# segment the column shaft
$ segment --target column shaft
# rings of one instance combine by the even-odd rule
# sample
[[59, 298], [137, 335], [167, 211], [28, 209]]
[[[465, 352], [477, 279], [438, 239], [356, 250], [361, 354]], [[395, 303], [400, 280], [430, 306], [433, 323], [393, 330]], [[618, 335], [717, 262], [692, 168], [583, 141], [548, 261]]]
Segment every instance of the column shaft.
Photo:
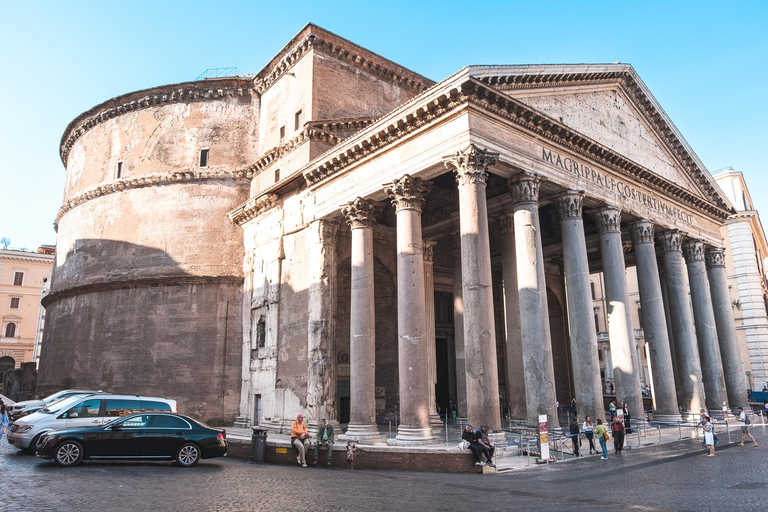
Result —
[[642, 313], [644, 321], [644, 335], [650, 359], [652, 377], [653, 394], [655, 402], [654, 419], [676, 420], [680, 419], [673, 365], [663, 300], [661, 284], [655, 251], [653, 224], [645, 219], [633, 224], [631, 228], [636, 259], [636, 270], [641, 300]]
[[514, 228], [523, 359], [525, 375], [526, 409], [528, 425], [537, 425], [538, 414], [547, 414], [549, 425], [558, 426], [553, 362], [543, 256], [538, 210], [538, 198], [540, 179], [534, 173], [524, 173], [510, 180], [510, 190], [513, 200]]
[[514, 226], [514, 218], [512, 212], [496, 217], [501, 231], [502, 272], [503, 280], [505, 320], [506, 348], [506, 382], [507, 400], [510, 405], [510, 417], [517, 419], [527, 418], [526, 411], [525, 376], [523, 362], [522, 336], [520, 322], [520, 310], [515, 249]]
[[706, 404], [708, 411], [720, 411], [722, 406], [727, 402], [727, 394], [723, 372], [718, 339], [704, 259], [704, 244], [699, 241], [692, 241], [684, 244], [684, 253], [687, 265], [694, 319], [699, 350], [705, 395]]
[[338, 224], [324, 220], [317, 220], [310, 225], [310, 232], [314, 239], [309, 250], [310, 272], [310, 280], [308, 298], [308, 347], [307, 410], [311, 427], [315, 428], [323, 416], [335, 421], [335, 379], [333, 355], [335, 299], [335, 244]]
[[668, 231], [658, 237], [659, 242], [662, 246], [670, 313], [675, 346], [676, 362], [679, 374], [679, 398], [681, 406], [685, 415], [698, 415], [699, 410], [704, 407], [705, 403], [699, 354], [695, 334], [689, 299], [687, 274], [681, 250], [682, 236], [678, 231]]
[[595, 217], [600, 233], [601, 254], [608, 311], [608, 324], [611, 352], [617, 399], [629, 404], [631, 414], [636, 417], [642, 417], [644, 413], [640, 380], [640, 367], [637, 354], [631, 315], [622, 240], [620, 211], [617, 207], [607, 206], [600, 209]]
[[397, 266], [399, 375], [400, 421], [396, 438], [388, 441], [393, 444], [421, 444], [434, 441], [430, 425], [430, 412], [433, 408], [429, 402], [428, 349], [426, 341], [426, 319], [422, 229], [421, 224], [421, 209], [424, 198], [431, 188], [431, 183], [406, 175], [400, 179], [384, 186], [396, 209], [397, 225]]
[[380, 438], [375, 419], [375, 320], [373, 232], [375, 216], [379, 206], [372, 202], [358, 198], [352, 203], [342, 206], [342, 210], [351, 226], [351, 289], [350, 312], [350, 419], [347, 431], [340, 439], [363, 442]]
[[746, 407], [747, 401], [747, 388], [743, 372], [736, 334], [736, 327], [733, 315], [730, 294], [728, 288], [724, 254], [723, 249], [714, 249], [706, 252], [706, 263], [709, 280], [711, 296], [718, 337], [729, 404], [731, 408], [741, 406]]
[[[425, 240], [423, 244], [425, 288], [426, 330], [426, 335], [427, 351], [429, 355], [428, 362], [428, 369], [429, 382], [428, 386], [430, 403], [431, 407], [430, 414], [432, 427], [439, 430], [443, 425], [437, 412], [436, 393], [437, 372], [436, 363], [435, 315], [434, 276], [434, 265], [433, 260], [434, 248], [437, 242], [429, 240]], [[442, 404], [444, 407], [448, 404]]]
[[465, 361], [464, 338], [462, 282], [461, 255], [461, 239], [460, 232], [452, 232], [449, 236], [453, 250], [453, 276], [454, 332], [456, 363], [457, 401], [458, 415], [461, 417], [466, 417], [467, 406], [466, 387], [466, 374]]
[[562, 239], [562, 251], [566, 288], [567, 311], [571, 350], [571, 354], [577, 409], [582, 418], [588, 415], [594, 420], [603, 416], [604, 409], [598, 352], [597, 336], [594, 323], [589, 268], [582, 216], [583, 192], [569, 192], [557, 199], [555, 203], [560, 216]]
[[446, 166], [453, 168], [457, 174], [459, 197], [462, 264], [462, 280], [464, 304], [464, 328], [467, 398], [467, 417], [471, 424], [488, 426], [495, 431], [501, 428], [495, 330], [492, 281], [486, 195], [487, 167], [499, 160], [497, 155], [470, 145], [470, 147], [445, 160]]

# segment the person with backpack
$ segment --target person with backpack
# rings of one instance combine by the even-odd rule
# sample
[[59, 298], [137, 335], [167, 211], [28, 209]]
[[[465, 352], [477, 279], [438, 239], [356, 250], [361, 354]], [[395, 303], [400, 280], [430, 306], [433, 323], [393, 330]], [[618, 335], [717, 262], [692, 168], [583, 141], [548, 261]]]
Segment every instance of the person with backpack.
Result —
[[748, 436], [753, 442], [755, 447], [760, 446], [755, 439], [749, 431], [748, 425], [751, 423], [743, 407], [739, 407], [739, 418], [741, 429], [741, 443], [737, 446], [745, 446], [745, 437]]
[[614, 444], [615, 454], [621, 454], [624, 446], [625, 428], [623, 423], [618, 417], [614, 417], [612, 424], [612, 428], [614, 440]]
[[598, 439], [601, 447], [602, 453], [601, 460], [608, 460], [608, 454], [606, 446], [607, 438], [609, 438], [606, 428], [603, 424], [602, 419], [598, 418], [597, 420], [597, 424], [594, 430], [594, 434]]

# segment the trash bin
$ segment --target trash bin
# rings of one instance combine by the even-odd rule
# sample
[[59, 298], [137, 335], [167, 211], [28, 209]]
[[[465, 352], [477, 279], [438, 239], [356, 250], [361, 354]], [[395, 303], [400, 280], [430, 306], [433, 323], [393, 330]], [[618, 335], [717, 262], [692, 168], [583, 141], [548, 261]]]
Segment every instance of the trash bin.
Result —
[[252, 427], [252, 432], [250, 456], [248, 463], [263, 464], [265, 462], [267, 435], [267, 429], [257, 426]]

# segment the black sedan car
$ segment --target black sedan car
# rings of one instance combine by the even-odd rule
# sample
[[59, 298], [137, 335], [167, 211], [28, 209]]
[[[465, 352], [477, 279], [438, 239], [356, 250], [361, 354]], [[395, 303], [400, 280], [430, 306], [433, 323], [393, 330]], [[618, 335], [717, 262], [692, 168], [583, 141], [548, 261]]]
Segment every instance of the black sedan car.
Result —
[[76, 465], [83, 459], [130, 459], [153, 460], [175, 460], [178, 465], [186, 467], [196, 464], [199, 460], [223, 456], [227, 451], [226, 434], [224, 430], [215, 429], [186, 416], [170, 413], [145, 413], [130, 414], [98, 427], [86, 427], [67, 430], [52, 431], [42, 434], [36, 449], [36, 456], [46, 459], [53, 459], [58, 465], [66, 467]]

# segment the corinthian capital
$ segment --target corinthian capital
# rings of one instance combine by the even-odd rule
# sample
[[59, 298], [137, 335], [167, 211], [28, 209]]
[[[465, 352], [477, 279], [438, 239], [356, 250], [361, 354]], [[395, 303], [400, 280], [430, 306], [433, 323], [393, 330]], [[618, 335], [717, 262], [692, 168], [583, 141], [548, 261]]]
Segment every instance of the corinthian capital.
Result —
[[662, 249], [663, 252], [679, 252], [681, 251], [683, 235], [677, 230], [669, 230], [658, 235], [657, 240]]
[[428, 240], [424, 239], [423, 242], [423, 258], [425, 262], [433, 262], [434, 252], [434, 248], [437, 242], [433, 240]]
[[457, 250], [461, 249], [461, 236], [460, 231], [456, 230], [448, 232], [448, 238], [452, 249]]
[[502, 234], [512, 234], [514, 231], [514, 221], [513, 212], [506, 211], [495, 217], [497, 223], [499, 227]]
[[706, 250], [705, 255], [706, 267], [709, 268], [721, 267], [725, 268], [725, 258], [724, 254], [725, 250], [724, 248], [710, 248]]
[[654, 243], [654, 227], [651, 221], [647, 219], [642, 219], [635, 222], [630, 225], [630, 231], [634, 245], [637, 245], [645, 243]]
[[621, 231], [621, 211], [618, 207], [609, 205], [599, 208], [593, 216], [598, 228], [599, 233], [604, 234], [604, 233], [619, 232]]
[[358, 197], [354, 201], [341, 205], [341, 210], [346, 219], [347, 223], [351, 226], [351, 229], [364, 228], [373, 228], [376, 223], [376, 217], [383, 207], [380, 203], [370, 200], [363, 199]]
[[448, 157], [444, 157], [443, 160], [445, 167], [450, 170], [454, 170], [457, 174], [457, 181], [460, 186], [470, 184], [485, 184], [487, 179], [487, 168], [497, 162], [499, 158], [499, 154], [490, 152], [486, 149], [482, 149], [471, 143], [465, 150], [456, 152], [456, 154]]
[[512, 197], [513, 205], [528, 203], [538, 203], [539, 195], [539, 189], [542, 179], [536, 173], [530, 172], [523, 173], [512, 177], [509, 182], [509, 189]]
[[584, 191], [569, 190], [568, 192], [559, 196], [555, 199], [555, 204], [561, 221], [573, 219], [577, 219], [581, 220], [582, 216], [582, 208], [584, 195]]
[[687, 262], [700, 261], [704, 261], [705, 257], [705, 248], [703, 242], [698, 240], [694, 240], [683, 244], [683, 251], [684, 257]]
[[422, 206], [425, 201], [426, 196], [432, 188], [432, 182], [427, 181], [405, 174], [402, 178], [383, 185], [384, 190], [391, 199], [392, 203], [397, 213], [402, 210], [414, 210], [418, 212], [422, 212]]

